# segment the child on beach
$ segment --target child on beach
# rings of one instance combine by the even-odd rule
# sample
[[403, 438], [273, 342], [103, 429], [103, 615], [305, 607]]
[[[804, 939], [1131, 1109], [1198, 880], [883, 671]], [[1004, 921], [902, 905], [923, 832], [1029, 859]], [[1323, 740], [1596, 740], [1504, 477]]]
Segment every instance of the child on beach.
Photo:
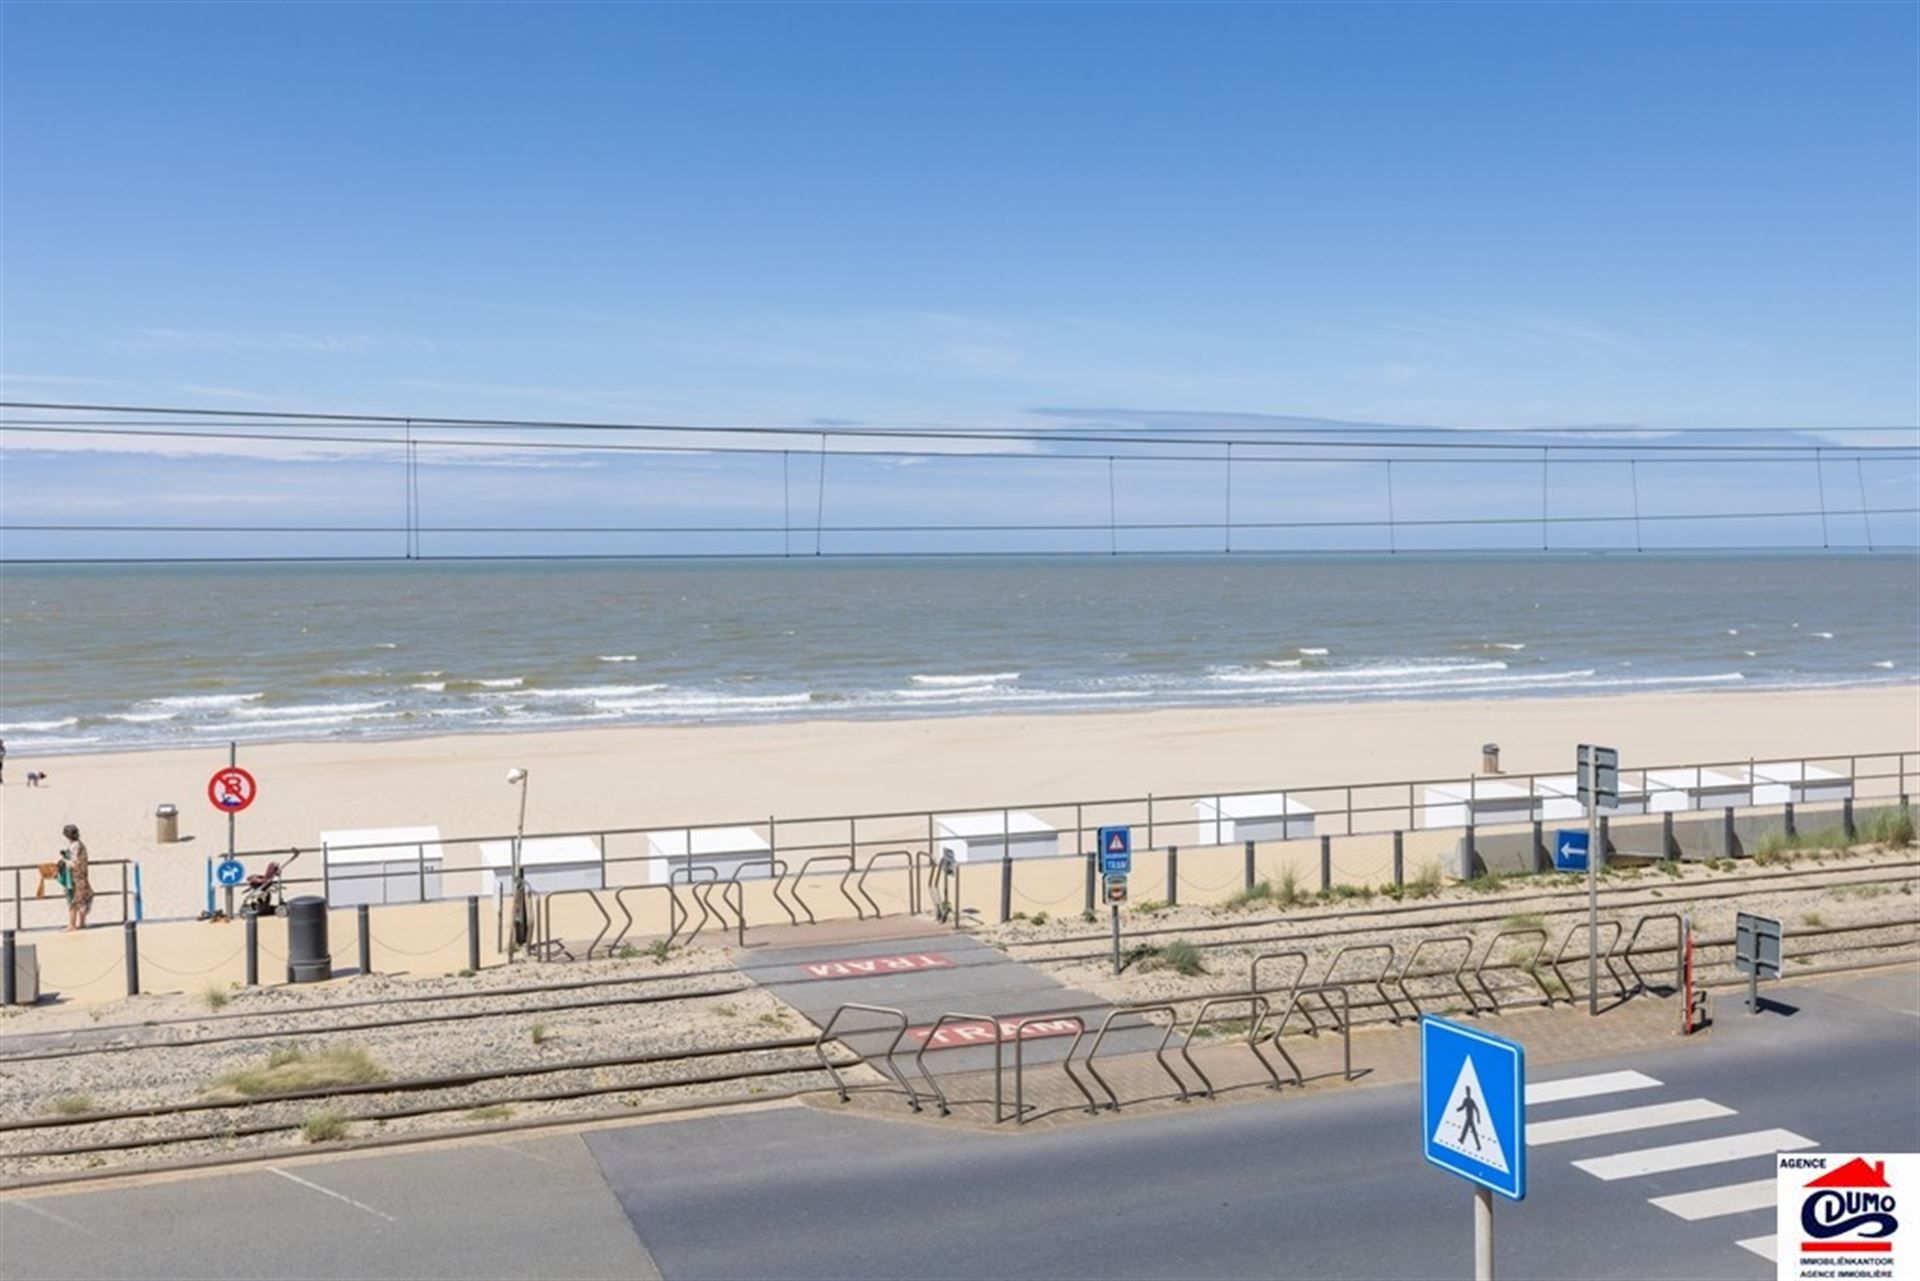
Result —
[[69, 881], [68, 893], [69, 915], [68, 932], [74, 932], [85, 928], [93, 897], [90, 881], [88, 852], [76, 825], [68, 824], [62, 830], [70, 844], [61, 852], [67, 866]]

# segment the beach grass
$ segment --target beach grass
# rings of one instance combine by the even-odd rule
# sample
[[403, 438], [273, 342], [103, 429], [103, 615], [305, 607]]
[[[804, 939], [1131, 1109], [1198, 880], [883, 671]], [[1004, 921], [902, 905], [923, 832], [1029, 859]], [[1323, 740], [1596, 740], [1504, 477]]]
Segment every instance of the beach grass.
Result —
[[46, 1111], [61, 1116], [77, 1116], [96, 1111], [95, 1101], [92, 1095], [84, 1093], [74, 1093], [54, 1097], [47, 1102]]
[[365, 1084], [385, 1080], [388, 1075], [363, 1047], [335, 1047], [311, 1053], [298, 1046], [283, 1046], [272, 1050], [264, 1066], [231, 1072], [219, 1077], [211, 1088], [251, 1097], [325, 1088], [333, 1086]]
[[339, 1140], [346, 1136], [351, 1119], [336, 1109], [327, 1108], [309, 1115], [301, 1127], [303, 1136], [308, 1143], [319, 1143]]

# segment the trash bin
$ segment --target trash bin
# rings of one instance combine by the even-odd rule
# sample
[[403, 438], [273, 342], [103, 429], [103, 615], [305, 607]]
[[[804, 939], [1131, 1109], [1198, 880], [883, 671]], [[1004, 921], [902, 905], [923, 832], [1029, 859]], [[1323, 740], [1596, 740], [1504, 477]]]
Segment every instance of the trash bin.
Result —
[[178, 842], [178, 808], [172, 804], [160, 804], [155, 810], [156, 826], [156, 842], [162, 844]]
[[1482, 750], [1483, 756], [1482, 772], [1488, 774], [1497, 774], [1501, 772], [1499, 760], [1500, 748], [1498, 744], [1490, 742], [1483, 744]]
[[331, 978], [331, 962], [328, 945], [328, 909], [326, 899], [316, 896], [303, 896], [289, 901], [284, 908], [287, 921], [288, 983], [301, 983], [323, 981]]

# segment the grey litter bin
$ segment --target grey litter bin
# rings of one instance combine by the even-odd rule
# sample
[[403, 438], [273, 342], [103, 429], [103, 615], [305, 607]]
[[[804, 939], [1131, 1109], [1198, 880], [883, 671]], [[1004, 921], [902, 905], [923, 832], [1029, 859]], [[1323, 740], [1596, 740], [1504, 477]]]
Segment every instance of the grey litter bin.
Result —
[[1490, 742], [1482, 745], [1483, 760], [1481, 772], [1489, 774], [1497, 774], [1501, 773], [1499, 760], [1500, 756], [1500, 748], [1498, 744]]
[[157, 844], [177, 843], [179, 839], [178, 812], [177, 806], [170, 804], [160, 804], [155, 811]]
[[331, 961], [328, 946], [327, 900], [317, 896], [302, 896], [286, 903], [288, 959], [288, 983], [301, 983], [321, 981], [331, 978]]

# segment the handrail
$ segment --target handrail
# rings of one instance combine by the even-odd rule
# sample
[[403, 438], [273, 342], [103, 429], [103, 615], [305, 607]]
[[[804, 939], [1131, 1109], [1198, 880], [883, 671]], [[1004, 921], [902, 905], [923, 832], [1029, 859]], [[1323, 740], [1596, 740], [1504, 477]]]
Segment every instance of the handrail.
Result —
[[1128, 1014], [1143, 1016], [1162, 1013], [1167, 1015], [1170, 1022], [1155, 1053], [1156, 1062], [1174, 1083], [1179, 1092], [1179, 1099], [1184, 1102], [1190, 1095], [1184, 1082], [1165, 1060], [1165, 1048], [1180, 1019], [1174, 1006], [1167, 1003], [1114, 1007], [1105, 1018], [1084, 1062], [1086, 1068], [1109, 1098], [1109, 1108], [1117, 1112], [1121, 1107], [1118, 1097], [1109, 1082], [1099, 1074], [1094, 1061], [1115, 1018]]
[[[1334, 976], [1342, 959], [1349, 954], [1367, 954], [1384, 951], [1387, 957], [1379, 974], [1371, 981], [1380, 995], [1389, 1012], [1390, 1021], [1397, 1025], [1400, 1021], [1400, 1012], [1397, 1005], [1386, 990], [1385, 981], [1394, 964], [1395, 950], [1393, 943], [1373, 943], [1351, 944], [1337, 950], [1322, 977], [1319, 987], [1338, 986], [1334, 981]], [[1322, 1004], [1327, 1006], [1328, 1014], [1332, 1014], [1332, 1007], [1322, 996]]]
[[[1343, 1037], [1343, 1078], [1350, 1082], [1354, 1079], [1351, 1050], [1351, 998], [1345, 985], [1324, 983], [1295, 991], [1279, 1022], [1268, 1039], [1293, 1070], [1295, 1085], [1305, 1087], [1305, 1078], [1298, 1063], [1285, 1048], [1282, 1040], [1288, 1023], [1299, 1004], [1300, 998], [1307, 995], [1318, 995], [1331, 1011], [1331, 1003], [1326, 1000], [1326, 993], [1336, 991], [1341, 995], [1342, 1016], [1337, 1019]], [[1257, 1042], [1261, 1039], [1261, 1023], [1257, 1021], [1250, 1033], [1250, 1040]]]
[[886, 1015], [898, 1020], [899, 1027], [884, 1056], [887, 1073], [907, 1097], [912, 1111], [921, 1111], [918, 1097], [894, 1062], [894, 1052], [907, 1032], [909, 1024], [906, 1014], [899, 1009], [856, 1003], [844, 1003], [835, 1010], [821, 1030], [815, 1042], [816, 1055], [834, 1082], [841, 1103], [850, 1101], [849, 1089], [825, 1053], [825, 1045], [843, 1014], [853, 1011]]
[[1493, 935], [1474, 970], [1475, 980], [1485, 994], [1493, 1012], [1500, 1013], [1501, 1007], [1498, 998], [1484, 977], [1484, 971], [1498, 944], [1503, 938], [1537, 937], [1539, 941], [1533, 955], [1524, 965], [1515, 962], [1513, 967], [1522, 969], [1540, 989], [1546, 1004], [1551, 1005], [1555, 999], [1538, 973], [1540, 959], [1550, 942], [1550, 933], [1544, 926], [1503, 929]]
[[[1077, 1047], [1086, 1029], [1085, 1021], [1077, 1015], [1036, 1015], [1021, 1020], [1013, 1025], [1012, 1035], [1015, 1063], [1014, 1102], [1013, 1116], [1017, 1125], [1025, 1125], [1028, 1108], [1024, 1102], [1024, 1050], [1025, 1030], [1030, 1025], [1070, 1021], [1076, 1025], [1076, 1037], [1068, 1052], [1069, 1062], [1073, 1048]], [[1067, 1074], [1087, 1097], [1091, 1106], [1092, 1098], [1072, 1072], [1069, 1064], [1063, 1064], [1067, 1069]]]
[[1280, 1080], [1273, 1066], [1259, 1051], [1252, 1035], [1270, 1011], [1270, 1004], [1265, 997], [1257, 994], [1216, 997], [1205, 1001], [1198, 1010], [1181, 1048], [1181, 1055], [1199, 1078], [1202, 1084], [1201, 1094], [1208, 1099], [1216, 1098], [1214, 1085], [1191, 1053], [1193, 1040], [1211, 1010], [1217, 1006], [1229, 1006], [1243, 1003], [1248, 1004], [1250, 1021], [1248, 1045], [1271, 1078], [1274, 1090], [1280, 1088]]
[[941, 1116], [949, 1116], [951, 1111], [947, 1097], [925, 1065], [925, 1056], [943, 1026], [950, 1021], [984, 1023], [992, 1027], [994, 1034], [994, 1119], [996, 1124], [1002, 1120], [1002, 1057], [1003, 1031], [998, 1017], [945, 1011], [938, 1017], [928, 1030], [914, 1057], [915, 1067], [929, 1086]]
[[1675, 928], [1676, 971], [1680, 963], [1679, 954], [1684, 947], [1684, 925], [1681, 914], [1676, 911], [1643, 915], [1638, 918], [1631, 933], [1613, 949], [1613, 953], [1622, 959], [1635, 981], [1634, 992], [1645, 992], [1649, 990], [1646, 980], [1633, 961], [1634, 947], [1643, 929], [1652, 922], [1672, 921]]
[[[874, 918], [878, 919], [884, 914], [878, 904], [865, 888], [867, 878], [883, 859], [901, 858], [906, 860], [910, 889], [917, 866], [918, 851], [910, 849], [883, 850], [871, 855], [866, 866], [860, 873], [855, 885], [857, 891], [873, 909]], [[911, 900], [908, 911], [912, 911]]]
[[[1612, 963], [1613, 948], [1618, 945], [1622, 934], [1621, 921], [1609, 918], [1598, 922], [1598, 931], [1604, 931], [1611, 927], [1613, 934], [1608, 947], [1598, 948], [1597, 958], [1606, 968], [1619, 990], [1619, 994], [1624, 997], [1627, 993], [1626, 985]], [[1561, 967], [1566, 958], [1567, 950], [1574, 940], [1586, 932], [1589, 926], [1583, 922], [1576, 922], [1571, 925], [1560, 947], [1556, 952], [1551, 967], [1567, 993], [1570, 1003], [1574, 1000], [1574, 990]]]
[[1409, 977], [1438, 977], [1447, 971], [1441, 970], [1415, 976], [1411, 972], [1420, 953], [1429, 946], [1464, 945], [1465, 951], [1458, 965], [1453, 969], [1451, 977], [1467, 1001], [1470, 1009], [1476, 1007], [1473, 995], [1461, 978], [1461, 974], [1472, 959], [1475, 944], [1470, 935], [1443, 935], [1426, 937], [1418, 940], [1402, 966], [1395, 983], [1417, 1016], [1425, 1013], [1408, 986]]

